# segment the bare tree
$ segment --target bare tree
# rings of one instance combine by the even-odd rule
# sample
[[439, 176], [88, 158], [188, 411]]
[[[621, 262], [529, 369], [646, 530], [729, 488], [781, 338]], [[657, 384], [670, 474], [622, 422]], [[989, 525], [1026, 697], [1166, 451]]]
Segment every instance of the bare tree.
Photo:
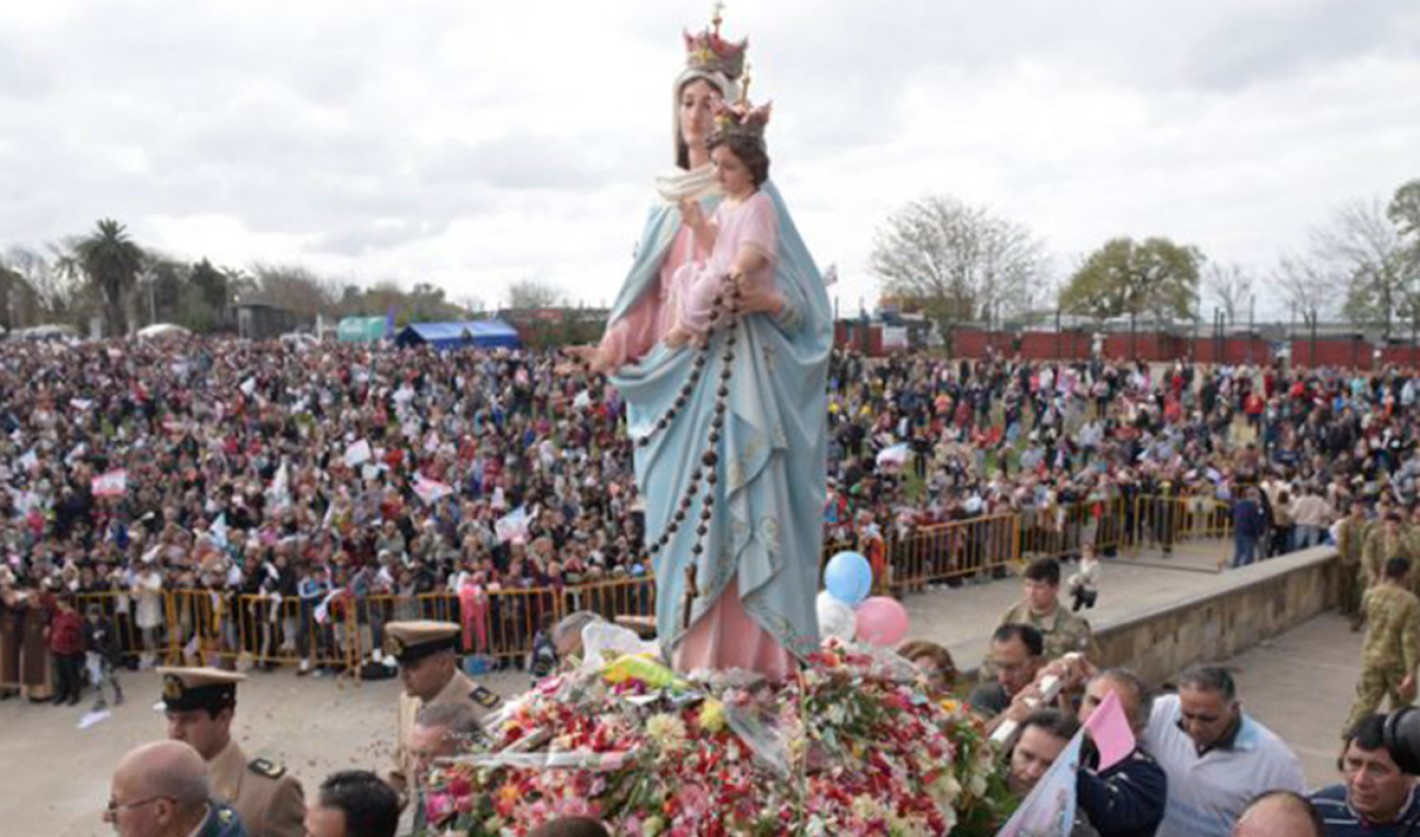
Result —
[[1344, 285], [1344, 277], [1329, 273], [1325, 264], [1306, 255], [1285, 255], [1279, 261], [1272, 278], [1282, 290], [1284, 296], [1306, 323], [1312, 325], [1335, 310], [1335, 301]]
[[1223, 311], [1230, 326], [1234, 325], [1254, 299], [1253, 277], [1238, 263], [1221, 264], [1214, 263], [1205, 268], [1203, 286], [1210, 300]]
[[251, 269], [255, 282], [254, 295], [270, 304], [304, 316], [332, 313], [340, 297], [340, 283], [319, 276], [308, 269], [300, 266], [255, 264]]
[[1345, 303], [1342, 311], [1349, 320], [1358, 326], [1380, 328], [1385, 338], [1391, 336], [1395, 322], [1415, 316], [1415, 290], [1408, 281], [1404, 245], [1399, 232], [1387, 217], [1379, 201], [1357, 201], [1341, 207], [1327, 226], [1313, 231], [1313, 248], [1316, 258], [1327, 265], [1330, 272], [1345, 279]]
[[561, 289], [553, 284], [537, 277], [527, 277], [511, 284], [508, 289], [509, 309], [520, 310], [555, 307], [564, 303], [565, 296]]
[[951, 197], [935, 196], [912, 202], [894, 214], [877, 234], [869, 265], [884, 292], [918, 304], [936, 323], [945, 338], [957, 323], [983, 318], [990, 312], [1013, 314], [1027, 311], [1043, 289], [1044, 245], [1027, 227], [994, 215], [987, 208], [968, 206]]

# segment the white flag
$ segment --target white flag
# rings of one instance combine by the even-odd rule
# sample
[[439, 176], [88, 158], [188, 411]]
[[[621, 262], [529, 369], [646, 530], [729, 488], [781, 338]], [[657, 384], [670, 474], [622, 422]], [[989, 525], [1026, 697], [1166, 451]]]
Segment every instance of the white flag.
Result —
[[882, 450], [877, 454], [876, 463], [879, 467], [900, 468], [904, 466], [910, 454], [908, 443], [900, 443]]
[[268, 493], [268, 497], [274, 509], [282, 509], [291, 505], [291, 498], [289, 488], [289, 469], [287, 463], [283, 461], [276, 473]]
[[452, 487], [444, 483], [427, 478], [421, 473], [416, 476], [413, 489], [417, 496], [427, 504], [432, 505], [440, 499], [453, 493]]
[[514, 539], [527, 540], [529, 521], [525, 506], [520, 506], [512, 512], [498, 520], [495, 525], [495, 532], [500, 542], [507, 542]]
[[362, 439], [347, 447], [344, 457], [345, 462], [348, 467], [354, 468], [368, 461], [372, 458], [372, 451], [369, 443], [366, 439]]

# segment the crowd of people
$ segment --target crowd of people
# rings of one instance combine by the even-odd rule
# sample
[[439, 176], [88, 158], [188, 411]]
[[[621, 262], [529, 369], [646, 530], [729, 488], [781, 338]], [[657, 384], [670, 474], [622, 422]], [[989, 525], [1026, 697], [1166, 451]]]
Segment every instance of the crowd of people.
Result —
[[[7, 343], [0, 347], [0, 481], [0, 689], [24, 685], [32, 697], [47, 697], [70, 653], [63, 631], [43, 637], [66, 592], [82, 612], [98, 602], [102, 658], [150, 665], [169, 647], [236, 658], [338, 662], [353, 641], [342, 617], [357, 612], [366, 651], [378, 656], [383, 622], [420, 614], [457, 617], [460, 591], [554, 591], [515, 599], [497, 596], [482, 610], [468, 650], [488, 650], [490, 624], [507, 661], [526, 651], [549, 617], [585, 606], [575, 595], [584, 585], [646, 578], [649, 572], [623, 407], [614, 388], [554, 352], [397, 349], [365, 344], [261, 344], [194, 338], [120, 343]], [[1019, 515], [1023, 549], [1072, 556], [1097, 540], [1108, 555], [1127, 537], [1153, 540], [1168, 554], [1187, 507], [1231, 515], [1238, 563], [1319, 542], [1355, 496], [1407, 509], [1415, 497], [1414, 410], [1420, 383], [1398, 371], [1364, 374], [1105, 361], [1054, 363], [1000, 358], [952, 362], [917, 353], [880, 360], [841, 350], [831, 358], [825, 544], [856, 547], [873, 558], [881, 588], [901, 592], [928, 582], [960, 583], [999, 567], [982, 557], [988, 534], [925, 542], [918, 536], [946, 523]], [[599, 604], [649, 613], [645, 590]]]
[[[203, 619], [215, 619], [225, 662], [244, 654], [267, 660], [278, 646], [308, 664], [342, 643], [341, 610], [360, 610], [373, 657], [382, 658], [386, 623], [432, 614], [459, 622], [465, 591], [554, 590], [573, 597], [586, 586], [649, 575], [623, 407], [613, 387], [555, 352], [398, 349], [362, 344], [262, 344], [195, 338], [161, 342], [0, 344], [0, 695], [75, 704], [88, 681], [105, 705], [123, 700], [117, 676], [125, 665], [154, 665], [177, 631], [185, 651]], [[1358, 760], [1376, 759], [1368, 725], [1386, 696], [1396, 705], [1414, 698], [1420, 583], [1415, 443], [1420, 381], [1406, 373], [1158, 365], [1102, 359], [1058, 364], [997, 357], [953, 362], [913, 353], [878, 360], [841, 350], [831, 358], [825, 543], [853, 545], [874, 556], [880, 583], [899, 593], [920, 580], [960, 583], [994, 568], [970, 564], [968, 543], [936, 556], [923, 579], [894, 578], [898, 546], [942, 524], [1011, 515], [1020, 518], [1024, 548], [1049, 542], [1062, 558], [1083, 557], [1075, 608], [1095, 596], [1090, 568], [1132, 532], [1169, 551], [1179, 534], [1175, 511], [1142, 514], [1139, 498], [1199, 504], [1229, 519], [1237, 565], [1330, 540], [1337, 543], [1349, 575], [1345, 606], [1367, 630], [1366, 676], [1344, 733]], [[1026, 601], [1004, 620], [987, 656], [987, 681], [971, 698], [993, 722], [1012, 721], [1022, 762], [1040, 765], [1041, 739], [1066, 737], [1096, 683], [1111, 684], [1129, 707], [1145, 754], [1127, 775], [1196, 776], [1201, 765], [1248, 754], [1237, 735], [1261, 728], [1240, 712], [1232, 682], [1213, 668], [1192, 672], [1149, 713], [1145, 686], [1126, 672], [1092, 670], [1088, 625], [1058, 605], [1061, 565], [1046, 558], [1029, 564]], [[1242, 815], [1243, 789], [1190, 801], [1173, 792], [1182, 778], [1151, 798], [1158, 828], [1110, 826], [1114, 813], [1098, 814], [1101, 834], [1225, 833]], [[1042, 671], [1069, 675], [1075, 705], [1045, 709], [1032, 691]], [[552, 618], [583, 603], [551, 606], [532, 596], [517, 621], [549, 634]], [[903, 653], [946, 679], [956, 668], [942, 649], [920, 642]], [[1280, 756], [1264, 784], [1300, 793], [1295, 761]], [[255, 609], [210, 604], [240, 597], [270, 603]], [[443, 611], [433, 614], [416, 597], [442, 593]], [[644, 616], [649, 602], [630, 596], [621, 604]], [[172, 607], [174, 592], [190, 593], [191, 610]], [[1033, 770], [1011, 764], [1023, 791]], [[1218, 704], [1199, 711], [1190, 691]]]

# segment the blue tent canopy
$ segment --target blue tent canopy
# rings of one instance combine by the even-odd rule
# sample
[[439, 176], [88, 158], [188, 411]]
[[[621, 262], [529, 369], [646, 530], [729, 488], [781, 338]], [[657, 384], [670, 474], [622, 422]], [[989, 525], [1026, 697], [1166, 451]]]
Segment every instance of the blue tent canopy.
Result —
[[503, 321], [495, 320], [410, 324], [400, 331], [396, 338], [396, 345], [403, 346], [426, 344], [442, 350], [454, 348], [477, 347], [481, 348], [518, 347], [522, 344], [515, 328]]

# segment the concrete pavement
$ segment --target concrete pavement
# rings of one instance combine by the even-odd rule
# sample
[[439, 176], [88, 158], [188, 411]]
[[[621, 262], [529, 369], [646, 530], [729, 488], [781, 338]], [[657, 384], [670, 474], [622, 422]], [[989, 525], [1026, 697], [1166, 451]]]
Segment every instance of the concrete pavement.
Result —
[[[0, 809], [4, 833], [84, 837], [111, 833], [98, 816], [109, 793], [109, 773], [123, 751], [164, 735], [164, 717], [153, 707], [161, 692], [158, 678], [150, 672], [122, 674], [129, 701], [107, 719], [86, 730], [75, 729], [84, 710], [8, 701], [0, 703]], [[298, 678], [290, 671], [254, 673], [240, 691], [235, 732], [250, 756], [278, 758], [306, 785], [308, 795], [329, 772], [358, 766], [384, 770], [390, 761], [398, 680], [358, 684], [329, 679]], [[1339, 725], [1345, 716], [1359, 668], [1360, 639], [1338, 615], [1326, 614], [1233, 659], [1246, 709], [1287, 739], [1302, 757], [1310, 783], [1333, 782]], [[1099, 606], [1086, 614], [1099, 627], [1188, 599], [1220, 584], [1216, 561], [1223, 544], [1182, 546], [1173, 557], [1120, 558], [1104, 563]], [[912, 636], [934, 639], [950, 647], [961, 666], [975, 666], [1000, 613], [1021, 595], [1020, 582], [1009, 579], [911, 595], [905, 602], [912, 619]], [[526, 688], [526, 675], [502, 674], [483, 681], [506, 696]]]

